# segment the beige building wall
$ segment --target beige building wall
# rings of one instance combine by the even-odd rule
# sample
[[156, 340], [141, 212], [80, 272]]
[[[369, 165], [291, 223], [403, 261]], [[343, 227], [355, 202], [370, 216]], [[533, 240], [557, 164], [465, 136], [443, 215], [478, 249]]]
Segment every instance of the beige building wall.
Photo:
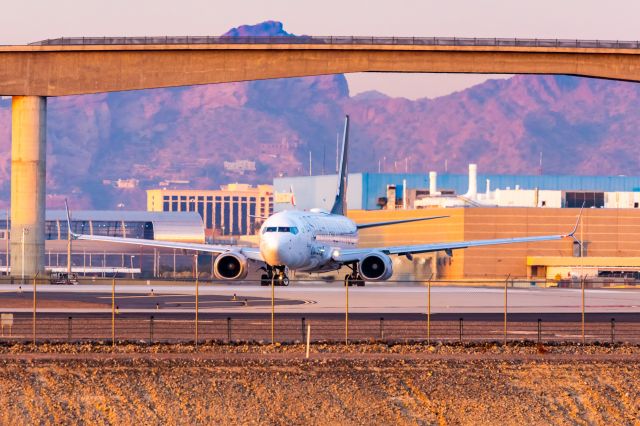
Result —
[[[580, 209], [542, 208], [452, 208], [448, 209], [434, 209], [383, 211], [352, 211], [348, 215], [358, 223], [435, 215], [448, 215], [445, 219], [376, 228], [361, 231], [361, 246], [381, 246], [450, 241], [477, 240], [569, 233], [575, 224]], [[574, 254], [574, 241], [570, 238], [556, 241], [501, 245], [455, 250], [451, 259], [442, 252], [437, 253], [438, 279], [483, 278], [523, 277], [527, 275], [527, 257], [558, 257], [571, 258]], [[605, 258], [620, 257], [640, 257], [640, 209], [585, 209], [576, 236], [585, 240], [585, 256]]]
[[[364, 247], [374, 247], [448, 241], [460, 241], [464, 239], [464, 213], [465, 209], [425, 209], [421, 210], [384, 210], [372, 211], [358, 210], [349, 212], [349, 217], [357, 223], [362, 223], [430, 216], [440, 216], [444, 215], [450, 217], [422, 222], [396, 225], [366, 229], [360, 232], [360, 245]], [[425, 259], [431, 263], [431, 272], [435, 274], [437, 269], [437, 275], [432, 278], [444, 278], [454, 276], [463, 276], [463, 272], [465, 251], [456, 251], [452, 259], [443, 252], [415, 256], [416, 262]], [[398, 263], [393, 263], [395, 268]]]

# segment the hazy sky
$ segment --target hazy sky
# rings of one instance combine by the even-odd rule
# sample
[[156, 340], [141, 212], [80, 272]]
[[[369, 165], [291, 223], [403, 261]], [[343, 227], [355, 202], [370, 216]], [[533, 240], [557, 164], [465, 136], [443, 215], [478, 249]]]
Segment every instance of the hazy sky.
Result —
[[[23, 0], [3, 2], [0, 18], [0, 44], [23, 44], [42, 39], [65, 36], [142, 35], [219, 35], [234, 26], [257, 23], [269, 19], [283, 22], [287, 31], [297, 34], [324, 35], [504, 37], [563, 38], [640, 40], [640, 0], [599, 1], [593, 0], [538, 0], [525, 2], [521, 0], [384, 0], [330, 0], [314, 1], [292, 0], [239, 0], [231, 1], [197, 0]], [[480, 75], [445, 75], [356, 74], [348, 76], [352, 94], [374, 89], [392, 95], [412, 98], [439, 96], [471, 85], [488, 78]]]

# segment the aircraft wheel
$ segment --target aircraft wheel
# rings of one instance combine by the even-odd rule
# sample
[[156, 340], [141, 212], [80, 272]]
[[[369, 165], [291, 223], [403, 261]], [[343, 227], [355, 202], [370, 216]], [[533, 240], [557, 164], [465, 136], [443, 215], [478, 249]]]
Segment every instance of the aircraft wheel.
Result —
[[261, 286], [268, 286], [270, 283], [270, 279], [268, 275], [266, 274], [262, 274], [261, 277]]

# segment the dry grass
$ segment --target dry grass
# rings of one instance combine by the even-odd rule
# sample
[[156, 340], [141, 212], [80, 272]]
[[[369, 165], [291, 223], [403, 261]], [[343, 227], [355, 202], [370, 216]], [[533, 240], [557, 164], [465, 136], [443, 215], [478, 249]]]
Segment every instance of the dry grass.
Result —
[[303, 360], [301, 346], [206, 346], [192, 355], [189, 347], [156, 347], [155, 354], [134, 357], [126, 353], [148, 354], [150, 347], [124, 346], [118, 349], [120, 356], [108, 355], [106, 346], [99, 348], [103, 353], [61, 345], [40, 347], [38, 357], [21, 347], [4, 348], [0, 366], [0, 424], [204, 424], [577, 424], [635, 424], [640, 416], [640, 375], [637, 367], [640, 351], [639, 347], [547, 346], [543, 355], [535, 345], [517, 346], [483, 345], [473, 346], [375, 345], [316, 345], [314, 359]]

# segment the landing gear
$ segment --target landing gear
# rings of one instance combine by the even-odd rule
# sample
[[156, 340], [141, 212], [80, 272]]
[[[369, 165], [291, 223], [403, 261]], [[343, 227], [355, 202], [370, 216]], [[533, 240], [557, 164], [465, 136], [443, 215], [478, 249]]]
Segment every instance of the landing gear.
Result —
[[353, 271], [349, 274], [345, 275], [344, 280], [344, 286], [364, 286], [365, 282], [363, 278], [359, 272], [357, 262], [350, 265], [346, 265]]
[[268, 286], [272, 285], [272, 281], [274, 286], [288, 286], [290, 281], [286, 273], [286, 266], [276, 266], [272, 267], [267, 265], [266, 267], [259, 268], [266, 272], [261, 275], [261, 286]]

